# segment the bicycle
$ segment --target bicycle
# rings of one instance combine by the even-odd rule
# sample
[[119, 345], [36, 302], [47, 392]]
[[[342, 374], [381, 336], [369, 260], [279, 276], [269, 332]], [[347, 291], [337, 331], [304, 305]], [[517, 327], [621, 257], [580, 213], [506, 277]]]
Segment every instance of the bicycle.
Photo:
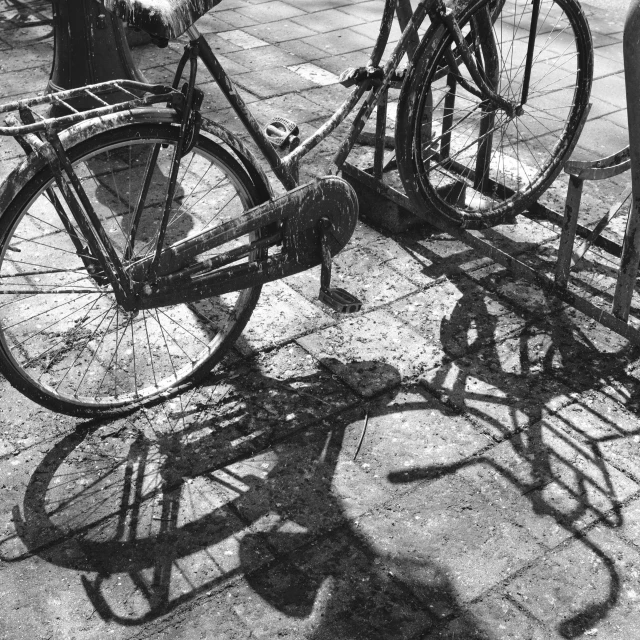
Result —
[[[332, 258], [349, 242], [359, 212], [356, 194], [337, 174], [374, 109], [390, 87], [400, 87], [396, 133], [396, 162], [406, 192], [424, 212], [473, 229], [491, 226], [513, 218], [540, 195], [556, 177], [572, 149], [586, 112], [591, 82], [593, 55], [588, 23], [574, 0], [461, 0], [449, 8], [440, 0], [420, 0], [384, 66], [380, 66], [397, 6], [399, 0], [386, 0], [379, 35], [367, 67], [345, 71], [339, 80], [352, 91], [335, 113], [311, 136], [300, 142], [294, 124], [279, 118], [262, 130], [193, 22], [220, 1], [208, 0], [182, 4], [104, 0], [105, 6], [147, 32], [162, 46], [185, 31], [189, 38], [171, 87], [127, 81], [113, 81], [3, 105], [0, 112], [10, 114], [0, 134], [15, 136], [29, 156], [11, 175], [0, 191], [0, 372], [29, 398], [53, 410], [78, 415], [119, 412], [165, 398], [196, 382], [221, 360], [240, 335], [256, 305], [262, 285], [321, 264], [321, 299], [337, 311], [358, 311], [361, 303], [346, 291], [330, 287]], [[287, 193], [277, 199], [258, 161], [238, 137], [201, 115], [202, 91], [195, 86], [199, 59], [217, 83]], [[365, 96], [326, 176], [299, 186], [298, 169], [301, 159], [343, 122]], [[398, 67], [427, 15], [431, 23], [405, 70]], [[39, 112], [50, 104], [64, 112], [53, 117]], [[112, 105], [114, 91], [125, 95]], [[188, 65], [188, 81], [179, 87]]]

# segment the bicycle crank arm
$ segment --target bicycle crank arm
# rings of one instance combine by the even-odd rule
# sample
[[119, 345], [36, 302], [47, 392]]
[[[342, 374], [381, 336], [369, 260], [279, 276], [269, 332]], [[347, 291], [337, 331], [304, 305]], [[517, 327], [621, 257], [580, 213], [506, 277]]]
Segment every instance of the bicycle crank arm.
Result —
[[[355, 228], [358, 212], [358, 202], [355, 192], [347, 182], [335, 176], [327, 176], [297, 188], [286, 194], [248, 211], [231, 225], [226, 223], [208, 233], [208, 241], [218, 246], [275, 222], [282, 222], [282, 252], [262, 260], [256, 260], [208, 271], [197, 271], [187, 278], [183, 274], [190, 266], [144, 285], [139, 292], [136, 308], [145, 309], [184, 303], [260, 285], [286, 277], [320, 264], [323, 260], [321, 224], [329, 226], [325, 244], [332, 256], [336, 255], [348, 242]], [[211, 246], [204, 248], [201, 240], [199, 252], [207, 251]]]

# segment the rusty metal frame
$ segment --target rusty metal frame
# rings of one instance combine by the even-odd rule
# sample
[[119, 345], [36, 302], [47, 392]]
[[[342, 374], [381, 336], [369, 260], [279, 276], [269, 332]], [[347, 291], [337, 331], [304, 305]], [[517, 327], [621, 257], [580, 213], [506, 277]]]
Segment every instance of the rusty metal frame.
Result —
[[[429, 219], [429, 224], [467, 244], [511, 271], [514, 275], [529, 280], [573, 307], [636, 344], [640, 344], [640, 331], [614, 315], [603, 310], [565, 287], [559, 287], [554, 279], [493, 245], [475, 232], [466, 230], [435, 216]], [[423, 216], [423, 212], [404, 194], [390, 186], [376, 180], [371, 174], [351, 165], [345, 165], [344, 172], [350, 177], [393, 203], [418, 215]], [[560, 215], [537, 202], [530, 212], [531, 217], [535, 219], [544, 218], [557, 222]], [[584, 228], [584, 235], [588, 235], [590, 230]]]
[[285, 157], [281, 158], [277, 153], [206, 41], [193, 25], [187, 31], [192, 44], [197, 44], [200, 49], [200, 58], [279, 179], [288, 190], [298, 185], [298, 169], [301, 159], [332, 133], [346, 118], [368, 90], [370, 94], [365, 98], [333, 160], [333, 173], [339, 171], [362, 131], [366, 122], [389, 87], [397, 81], [396, 70], [405, 53], [412, 54], [417, 46], [417, 35], [418, 29], [427, 15], [443, 23], [454, 39], [460, 51], [461, 57], [484, 96], [509, 112], [514, 111], [515, 105], [501, 97], [488, 85], [476, 66], [474, 58], [457, 24], [454, 12], [445, 6], [443, 0], [421, 0], [413, 12], [408, 0], [386, 0], [378, 37], [367, 67], [377, 68], [386, 47], [394, 15], [397, 11], [402, 33], [382, 70], [382, 78], [379, 82], [369, 81], [358, 83], [349, 96], [327, 121]]
[[[182, 99], [182, 93], [164, 85], [150, 84], [127, 80], [114, 80], [64, 91], [46, 94], [42, 96], [10, 102], [0, 106], [0, 114], [8, 114], [10, 124], [0, 127], [0, 136], [9, 136], [16, 137], [48, 131], [60, 131], [74, 124], [94, 118], [101, 117], [124, 111]], [[64, 107], [71, 114], [57, 117], [44, 117], [33, 108], [47, 105], [56, 105]], [[114, 90], [130, 96], [129, 100], [121, 101], [115, 104], [110, 104], [100, 98], [100, 94], [112, 94]], [[78, 99], [84, 99], [92, 102], [97, 106], [78, 111], [70, 102]], [[22, 122], [9, 118], [15, 113], [19, 112]]]
[[[369, 95], [359, 110], [350, 129], [334, 159], [335, 171], [341, 167], [380, 98], [395, 78], [395, 72], [403, 55], [414, 47], [418, 28], [428, 13], [434, 9], [440, 0], [422, 0], [403, 27], [403, 32], [384, 67], [382, 83], [359, 83], [347, 98], [327, 121], [284, 158], [280, 158], [255, 118], [205, 40], [193, 26], [187, 32], [193, 43], [197, 43], [200, 48], [200, 58], [275, 173], [286, 188], [291, 189], [297, 185], [298, 167], [301, 159], [331, 134], [345, 119], [368, 90]], [[398, 0], [386, 0], [378, 38], [371, 54], [368, 66], [377, 68], [387, 44]]]
[[636, 281], [640, 259], [640, 42], [637, 35], [640, 28], [640, 0], [632, 0], [627, 13], [623, 36], [623, 48], [627, 104], [632, 194], [632, 200], [624, 240], [619, 274], [616, 285], [613, 308], [613, 315], [626, 321], [629, 316], [632, 296]]
[[[296, 188], [284, 195], [252, 208], [236, 219], [223, 224], [207, 233], [184, 241], [161, 254], [163, 259], [159, 266], [161, 276], [151, 284], [143, 284], [136, 305], [137, 309], [152, 308], [193, 301], [271, 282], [305, 270], [321, 263], [323, 258], [320, 243], [320, 231], [314, 227], [318, 210], [334, 213], [336, 220], [331, 233], [331, 254], [335, 255], [344, 247], [350, 238], [357, 220], [357, 199], [355, 193], [344, 180], [333, 176], [327, 176]], [[273, 222], [289, 218], [292, 222], [270, 236], [198, 263], [192, 258], [203, 252], [203, 246], [213, 248], [239, 237], [269, 226]], [[282, 252], [265, 260], [256, 260], [235, 265], [236, 261], [256, 250], [281, 242], [284, 246]], [[145, 273], [149, 258], [135, 265], [134, 278], [138, 272]]]

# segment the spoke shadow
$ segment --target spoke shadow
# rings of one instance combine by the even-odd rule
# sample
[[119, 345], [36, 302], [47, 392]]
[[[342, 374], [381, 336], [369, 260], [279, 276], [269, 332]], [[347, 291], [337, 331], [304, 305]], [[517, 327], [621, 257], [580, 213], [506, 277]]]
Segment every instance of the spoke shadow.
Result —
[[[457, 607], [455, 590], [439, 564], [421, 562], [420, 574], [432, 576], [416, 598], [414, 585], [389, 576], [389, 563], [356, 531], [331, 487], [342, 453], [348, 419], [335, 420], [324, 398], [334, 399], [339, 384], [327, 373], [291, 375], [284, 381], [235, 365], [233, 381], [223, 382], [220, 376], [185, 397], [115, 422], [89, 423], [64, 437], [49, 451], [31, 476], [22, 508], [14, 507], [14, 525], [26, 553], [2, 559], [13, 564], [35, 555], [54, 565], [81, 573], [83, 589], [100, 617], [124, 626], [137, 626], [154, 620], [241, 574], [266, 608], [280, 612], [294, 623], [307, 625], [310, 637], [362, 638], [363, 628], [369, 638], [396, 637], [398, 630], [429, 624], [429, 608], [443, 599]], [[352, 418], [360, 422], [363, 410], [355, 401]], [[313, 416], [320, 406], [326, 418], [320, 422]], [[399, 380], [399, 373], [389, 370], [384, 373]], [[425, 612], [420, 601], [430, 603]], [[412, 564], [410, 559], [393, 561]]]
[[[30, 478], [22, 508], [13, 510], [16, 533], [28, 551], [21, 555], [1, 555], [9, 565], [35, 555], [59, 567], [82, 573], [84, 591], [101, 618], [127, 627], [149, 623], [212, 590], [228, 586], [230, 577], [242, 575], [256, 613], [240, 612], [243, 617], [266, 624], [278, 612], [278, 623], [312, 638], [409, 638], [434, 625], [444, 626], [450, 619], [462, 620], [467, 638], [494, 638], [460, 595], [447, 567], [430, 557], [418, 558], [402, 547], [397, 555], [385, 553], [360, 528], [333, 485], [354, 446], [348, 426], [362, 420], [362, 402], [324, 369], [300, 370], [293, 348], [284, 347], [292, 369], [280, 377], [283, 367], [266, 368], [235, 360], [200, 386], [171, 401], [115, 421], [85, 424], [83, 429], [65, 436], [50, 450]], [[636, 435], [598, 412], [607, 432], [596, 437], [541, 410], [561, 394], [558, 361], [566, 368], [579, 362], [584, 366], [576, 388], [589, 389], [600, 382], [604, 368], [615, 372], [614, 355], [604, 357], [588, 339], [576, 338], [574, 325], [560, 314], [513, 337], [518, 367], [507, 367], [495, 342], [499, 323], [477, 297], [466, 293], [440, 326], [440, 340], [451, 359], [428, 382], [429, 390], [503, 443], [475, 457], [461, 456], [458, 462], [391, 469], [386, 490], [414, 483], [416, 493], [432, 481], [485, 467], [528, 502], [530, 513], [548, 516], [602, 562], [608, 575], [607, 596], [558, 622], [559, 633], [572, 639], [606, 618], [619, 599], [621, 579], [610, 552], [582, 534], [586, 522], [598, 522], [615, 529], [622, 524], [617, 478], [596, 447]], [[433, 407], [435, 400], [425, 398], [394, 405], [392, 395], [369, 403], [369, 420]], [[401, 376], [394, 368], [379, 362], [347, 364], [358, 369], [373, 363], [398, 388]], [[544, 350], [533, 358], [529, 341], [542, 332], [547, 337]], [[557, 381], [557, 385], [539, 385], [542, 377]], [[463, 352], [470, 365], [458, 367]], [[535, 402], [523, 402], [533, 393]], [[479, 478], [491, 484], [486, 473]]]

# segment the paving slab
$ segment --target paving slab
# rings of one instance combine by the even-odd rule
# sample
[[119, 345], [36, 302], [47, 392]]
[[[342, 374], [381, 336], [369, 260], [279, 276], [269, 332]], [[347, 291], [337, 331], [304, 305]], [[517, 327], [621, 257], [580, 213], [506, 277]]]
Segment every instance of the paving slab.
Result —
[[304, 15], [304, 11], [284, 2], [276, 0], [274, 1], [269, 1], [253, 5], [254, 6], [237, 7], [236, 11], [241, 14], [249, 17], [262, 24], [270, 22], [279, 22], [297, 16]]
[[413, 378], [424, 370], [435, 367], [445, 356], [440, 346], [429, 341], [384, 311], [374, 311], [343, 322], [336, 326], [299, 338], [298, 343], [312, 354], [358, 393], [365, 397], [370, 397], [399, 385], [403, 380]]
[[[249, 71], [269, 69], [273, 67], [285, 66], [303, 62], [303, 59], [295, 56], [274, 45], [269, 45], [256, 48], [245, 49], [228, 54], [228, 59], [242, 66], [245, 70]], [[226, 66], [224, 60], [220, 60], [228, 73], [235, 77], [236, 73], [233, 69]]]
[[[382, 233], [360, 221], [349, 246], [335, 260], [334, 281], [365, 300], [364, 311], [345, 318], [318, 303], [319, 268], [265, 287], [254, 316], [232, 353], [201, 385], [154, 407], [97, 423], [59, 416], [32, 404], [0, 378], [0, 593], [6, 606], [0, 624], [2, 638], [228, 638], [554, 640], [564, 637], [635, 638], [639, 587], [640, 465], [638, 460], [640, 376], [638, 354], [621, 338], [521, 281], [459, 241], [424, 224], [404, 234]], [[312, 132], [349, 94], [336, 80], [342, 69], [366, 64], [384, 5], [383, 0], [225, 0], [197, 24], [261, 122], [280, 114], [299, 123], [304, 136]], [[610, 0], [605, 7], [583, 2], [594, 38], [596, 67], [591, 117], [576, 151], [582, 160], [604, 155], [626, 144], [626, 107], [621, 50], [625, 2]], [[15, 28], [0, 4], [0, 71], [5, 72], [1, 100], [43, 90], [51, 67], [51, 27]], [[517, 223], [482, 232], [499, 247], [545, 269], [554, 258], [559, 228], [518, 217]], [[150, 81], [169, 83], [184, 41], [160, 49], [150, 44], [133, 49], [134, 60]], [[626, 175], [614, 180], [586, 185], [581, 213], [591, 225], [625, 188]], [[249, 139], [213, 81], [205, 75], [201, 82], [207, 115]], [[577, 275], [584, 290], [600, 281], [610, 288], [612, 265], [595, 252]], [[334, 134], [301, 171], [304, 180], [327, 165], [339, 142]], [[1, 140], [0, 176], [7, 175], [20, 156], [17, 144]], [[560, 212], [567, 192], [565, 175], [542, 198]], [[362, 169], [371, 164], [372, 148], [356, 147], [353, 161]], [[394, 134], [396, 91], [390, 96], [389, 134]], [[611, 224], [612, 238], [625, 232], [622, 215]]]
[[353, 542], [354, 534], [339, 533], [316, 545], [292, 555], [286, 564], [277, 565], [270, 571], [248, 576], [246, 582], [231, 590], [231, 601], [235, 611], [257, 638], [290, 637], [324, 640], [363, 637], [374, 639], [400, 639], [418, 636], [431, 626], [430, 614], [400, 583]]
[[563, 429], [589, 446], [602, 458], [636, 478], [640, 478], [640, 462], [638, 458], [638, 444], [640, 440], [636, 413], [631, 413], [612, 397], [601, 392], [592, 391], [581, 395], [579, 401], [566, 407], [555, 416], [552, 421], [556, 428]]
[[476, 598], [511, 574], [535, 560], [544, 550], [536, 541], [520, 527], [507, 520], [501, 512], [482, 497], [467, 490], [466, 482], [456, 473], [439, 480], [417, 486], [412, 492], [358, 520], [358, 530], [367, 535], [377, 553], [397, 562], [396, 571], [399, 578], [409, 583], [418, 597], [432, 596], [434, 574], [445, 578], [445, 583], [440, 586], [441, 606], [455, 607], [458, 602], [465, 603]]
[[265, 41], [272, 44], [276, 44], [312, 36], [317, 33], [313, 30], [298, 24], [290, 20], [278, 22], [269, 22], [265, 24], [259, 24], [252, 26], [248, 26], [244, 28], [245, 32], [251, 36]]
[[487, 434], [499, 441], [537, 422], [546, 415], [559, 409], [570, 401], [571, 390], [554, 378], [543, 373], [540, 365], [530, 361], [528, 353], [541, 358], [541, 349], [549, 349], [548, 335], [540, 334], [530, 336], [521, 334], [484, 349], [475, 356], [444, 363], [440, 366], [427, 371], [420, 376], [421, 383], [450, 406], [466, 414]]
[[601, 526], [596, 528], [581, 540], [576, 540], [556, 553], [552, 554], [541, 564], [531, 569], [510, 585], [509, 593], [519, 604], [538, 618], [554, 628], [563, 636], [604, 637], [614, 639], [632, 637], [637, 624], [638, 574], [640, 554], [622, 541], [609, 529]]
[[[379, 255], [367, 248], [355, 247], [339, 254], [333, 263], [332, 270], [332, 286], [342, 287], [361, 300], [368, 310], [372, 310], [416, 292], [416, 285], [381, 260]], [[318, 303], [318, 294], [320, 290], [320, 266], [290, 278], [290, 285], [312, 302]]]
[[472, 462], [475, 455], [491, 446], [491, 440], [478, 432], [468, 420], [452, 411], [416, 385], [399, 391], [387, 393], [378, 400], [367, 404], [366, 409], [353, 419], [345, 431], [344, 457], [345, 471], [354, 470], [347, 474], [336, 473], [334, 488], [351, 517], [357, 517], [377, 505], [370, 499], [364, 499], [363, 489], [370, 486], [378, 487], [380, 495], [386, 495], [386, 502], [393, 502], [398, 494], [406, 492], [414, 483], [448, 474]]
[[496, 296], [489, 295], [486, 289], [478, 286], [472, 281], [463, 276], [459, 276], [440, 282], [433, 280], [429, 283], [439, 292], [436, 297], [430, 287], [423, 291], [393, 303], [389, 309], [392, 314], [407, 323], [421, 334], [430, 339], [439, 340], [450, 358], [455, 359], [521, 332], [526, 324], [526, 320], [516, 312], [503, 304]]
[[459, 640], [463, 638], [467, 640], [558, 640], [563, 637], [538, 623], [533, 617], [526, 614], [508, 598], [500, 594], [489, 596], [467, 607], [463, 614], [444, 627], [440, 626], [427, 634], [424, 640]]
[[309, 36], [302, 41], [324, 51], [331, 55], [338, 55], [362, 49], [366, 47], [372, 47], [375, 42], [375, 40], [367, 36], [357, 33], [350, 29], [340, 29], [332, 32]]
[[[264, 286], [264, 293], [236, 346], [240, 351], [246, 354], [287, 342], [296, 337], [335, 323], [330, 315], [308, 301], [302, 296], [282, 281], [278, 281]], [[206, 302], [203, 308], [206, 314]]]
[[[257, 24], [257, 21], [251, 18], [231, 9], [225, 9], [216, 12], [216, 15], [223, 21], [228, 24], [233, 28], [240, 28]], [[228, 6], [226, 2], [224, 7]]]

